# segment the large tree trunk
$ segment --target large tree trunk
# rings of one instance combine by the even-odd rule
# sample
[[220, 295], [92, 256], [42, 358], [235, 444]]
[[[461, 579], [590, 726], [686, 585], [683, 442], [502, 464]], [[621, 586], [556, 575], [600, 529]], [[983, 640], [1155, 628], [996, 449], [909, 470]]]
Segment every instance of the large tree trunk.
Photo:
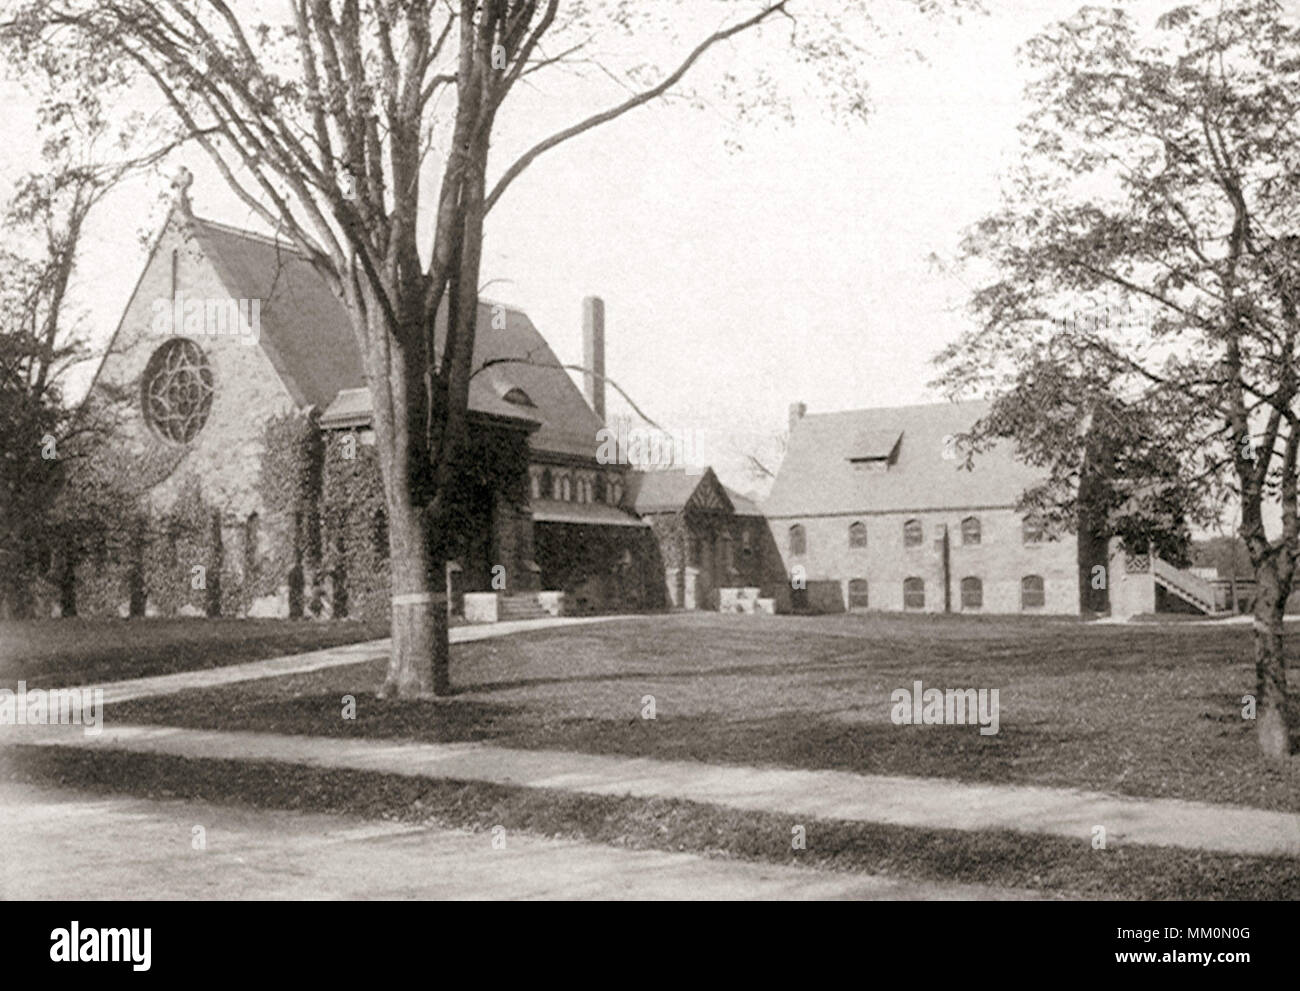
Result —
[[1264, 755], [1274, 758], [1288, 757], [1290, 733], [1285, 663], [1283, 648], [1283, 620], [1287, 591], [1279, 581], [1274, 566], [1266, 565], [1256, 569], [1257, 589], [1254, 617], [1254, 637], [1257, 681], [1256, 690], [1256, 716], [1258, 740]]
[[398, 485], [388, 495], [392, 614], [392, 645], [388, 670], [379, 697], [417, 697], [444, 696], [450, 694], [447, 606], [445, 588], [445, 556], [425, 520], [424, 514], [411, 504], [410, 493]]

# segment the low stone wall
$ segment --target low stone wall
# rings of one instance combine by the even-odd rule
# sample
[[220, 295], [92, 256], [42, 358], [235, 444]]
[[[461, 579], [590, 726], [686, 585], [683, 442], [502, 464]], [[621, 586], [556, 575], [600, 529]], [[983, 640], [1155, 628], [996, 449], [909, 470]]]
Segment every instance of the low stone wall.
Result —
[[467, 622], [474, 623], [494, 623], [498, 621], [498, 592], [467, 592], [464, 596], [464, 615]]

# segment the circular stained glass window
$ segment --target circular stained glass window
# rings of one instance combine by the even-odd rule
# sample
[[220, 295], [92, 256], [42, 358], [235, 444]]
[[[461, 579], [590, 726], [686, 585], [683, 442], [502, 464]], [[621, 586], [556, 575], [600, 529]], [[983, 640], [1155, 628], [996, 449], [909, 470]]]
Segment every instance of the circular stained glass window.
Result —
[[159, 347], [149, 359], [142, 381], [142, 405], [145, 419], [156, 434], [168, 441], [185, 445], [194, 439], [207, 421], [213, 396], [213, 373], [205, 356], [197, 344], [185, 338], [173, 338]]

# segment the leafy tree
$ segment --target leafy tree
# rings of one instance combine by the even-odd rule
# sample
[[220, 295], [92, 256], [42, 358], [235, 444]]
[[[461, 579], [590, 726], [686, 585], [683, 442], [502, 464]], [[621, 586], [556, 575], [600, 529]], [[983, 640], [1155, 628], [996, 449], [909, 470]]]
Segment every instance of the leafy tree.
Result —
[[[644, 53], [679, 38], [675, 24], [689, 15], [689, 5], [585, 0], [291, 0], [287, 22], [262, 21], [218, 0], [29, 0], [18, 7], [9, 30], [34, 57], [57, 46], [114, 53], [142, 79], [152, 82], [186, 134], [201, 146], [244, 204], [303, 252], [347, 309], [367, 371], [379, 459], [385, 487], [393, 604], [393, 651], [382, 694], [406, 696], [450, 691], [442, 569], [448, 554], [451, 485], [465, 440], [485, 220], [517, 178], [545, 152], [668, 94], [688, 95], [681, 83], [709, 54], [748, 34], [783, 45], [785, 54], [727, 72], [722, 87], [747, 115], [786, 109], [771, 83], [773, 62], [810, 72], [829, 111], [848, 118], [866, 114], [867, 45], [880, 34], [867, 0], [849, 0], [822, 14], [789, 0], [728, 0], [721, 25], [684, 49], [678, 60], [660, 69]], [[625, 93], [617, 101], [550, 135], [538, 135], [520, 156], [497, 170], [489, 155], [503, 113], [523, 85], [566, 71], [616, 79]], [[637, 53], [616, 65], [596, 53], [621, 36]], [[435, 315], [445, 314], [445, 336], [435, 340]], [[938, 8], [936, 0], [914, 0], [922, 12]], [[421, 237], [422, 213], [432, 233]]]
[[[133, 117], [111, 125], [104, 106], [122, 79], [107, 62], [90, 57], [76, 61], [80, 73], [69, 73], [73, 61], [65, 50], [56, 50], [18, 66], [13, 75], [27, 87], [36, 103], [40, 168], [18, 177], [5, 212], [0, 257], [0, 446], [0, 616], [27, 616], [32, 606], [34, 584], [55, 570], [65, 571], [87, 543], [102, 538], [103, 530], [129, 519], [124, 498], [96, 474], [77, 479], [73, 470], [112, 426], [123, 397], [105, 389], [98, 404], [72, 405], [64, 392], [66, 373], [92, 355], [83, 336], [82, 316], [69, 302], [79, 250], [90, 213], [129, 175], [153, 166], [176, 146], [158, 139], [147, 124]], [[139, 153], [137, 142], [149, 145], [151, 150]]]
[[[1235, 503], [1257, 581], [1255, 644], [1258, 743], [1270, 757], [1288, 754], [1290, 730], [1281, 620], [1300, 552], [1300, 518], [1297, 514], [1297, 294], [1300, 259], [1293, 223], [1300, 203], [1300, 33], [1293, 18], [1266, 0], [1227, 0], [1174, 8], [1147, 29], [1122, 10], [1086, 8], [1034, 38], [1024, 52], [1034, 72], [1022, 132], [1026, 156], [1002, 210], [977, 224], [966, 239], [966, 260], [986, 277], [972, 300], [980, 325], [941, 353], [942, 383], [956, 393], [974, 388], [1007, 393], [995, 403], [992, 429], [1011, 434], [1031, 460], [1049, 469], [1056, 504], [1083, 471], [1090, 436], [1115, 444], [1129, 477], [1122, 489], [1151, 503], [1139, 516], [1206, 520]], [[1281, 509], [1280, 527], [1266, 531], [1265, 504]]]

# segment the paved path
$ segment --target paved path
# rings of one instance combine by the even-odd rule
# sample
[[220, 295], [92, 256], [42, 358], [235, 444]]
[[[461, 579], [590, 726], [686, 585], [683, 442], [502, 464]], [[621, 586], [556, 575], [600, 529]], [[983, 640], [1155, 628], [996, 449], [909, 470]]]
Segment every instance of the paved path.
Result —
[[375, 770], [404, 775], [481, 781], [594, 794], [683, 799], [789, 815], [794, 823], [805, 817], [954, 829], [1003, 829], [1068, 837], [1090, 845], [1095, 825], [1105, 826], [1108, 846], [1136, 843], [1255, 855], [1279, 854], [1300, 857], [1300, 815], [1165, 799], [1135, 799], [1062, 788], [970, 784], [940, 779], [859, 775], [847, 772], [791, 770], [504, 748], [479, 743], [439, 744], [329, 738], [147, 726], [107, 726], [99, 736], [88, 736], [77, 726], [0, 727], [0, 746], [7, 742], [106, 748], [204, 758], [271, 760], [319, 767]]
[[[491, 832], [455, 831], [329, 815], [259, 810], [188, 801], [108, 797], [24, 785], [0, 784], [0, 899], [389, 899], [1013, 899], [1042, 897], [1027, 891], [899, 880], [869, 875], [707, 858], [691, 854], [636, 850], [506, 832], [503, 848], [493, 848]], [[205, 850], [193, 849], [194, 826], [203, 826]]]
[[[102, 690], [105, 704], [271, 677], [309, 672], [330, 667], [359, 663], [386, 655], [390, 647], [390, 640], [386, 638], [274, 658], [206, 669], [80, 686], [82, 690]], [[625, 619], [626, 615], [625, 616], [566, 617], [508, 621], [491, 624], [459, 626], [449, 629], [449, 643], [454, 644], [482, 640], [516, 633]]]

